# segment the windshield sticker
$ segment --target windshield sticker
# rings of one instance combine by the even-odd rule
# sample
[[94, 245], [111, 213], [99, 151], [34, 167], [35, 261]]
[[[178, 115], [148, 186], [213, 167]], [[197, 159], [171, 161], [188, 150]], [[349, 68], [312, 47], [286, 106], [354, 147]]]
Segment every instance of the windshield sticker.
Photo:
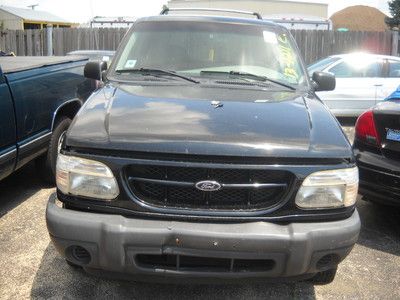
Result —
[[134, 68], [136, 64], [137, 60], [127, 60], [126, 65], [125, 63], [125, 68], [127, 69]]
[[282, 60], [284, 65], [284, 76], [285, 76], [289, 79], [295, 80], [297, 82], [299, 78], [299, 76], [296, 70], [295, 71], [296, 61], [296, 57], [290, 45], [289, 40], [286, 34], [283, 34], [278, 37], [279, 47], [282, 56]]
[[278, 40], [276, 34], [272, 32], [268, 31], [263, 31], [263, 35], [264, 39], [265, 42], [271, 44], [278, 44]]

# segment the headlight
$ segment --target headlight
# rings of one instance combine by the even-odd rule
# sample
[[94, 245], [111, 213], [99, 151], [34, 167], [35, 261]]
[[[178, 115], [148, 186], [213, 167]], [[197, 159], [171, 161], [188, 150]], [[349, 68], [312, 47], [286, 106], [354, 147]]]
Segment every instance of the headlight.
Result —
[[352, 168], [317, 172], [310, 175], [305, 179], [297, 194], [295, 202], [298, 207], [306, 209], [324, 209], [346, 207], [354, 205], [358, 194], [358, 184], [359, 180], [358, 175], [358, 167]]
[[76, 157], [59, 154], [57, 159], [56, 172], [56, 180], [58, 189], [65, 194], [80, 196], [104, 200], [111, 200], [116, 198], [119, 194], [119, 189], [115, 178], [111, 170], [107, 166], [100, 162]]

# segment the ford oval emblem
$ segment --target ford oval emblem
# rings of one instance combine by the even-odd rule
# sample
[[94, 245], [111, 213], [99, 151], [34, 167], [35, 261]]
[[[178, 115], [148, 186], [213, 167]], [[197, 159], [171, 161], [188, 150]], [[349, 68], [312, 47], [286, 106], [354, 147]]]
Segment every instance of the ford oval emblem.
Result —
[[207, 192], [211, 192], [220, 190], [222, 187], [223, 186], [219, 183], [215, 181], [203, 181], [195, 183], [195, 186], [198, 190]]

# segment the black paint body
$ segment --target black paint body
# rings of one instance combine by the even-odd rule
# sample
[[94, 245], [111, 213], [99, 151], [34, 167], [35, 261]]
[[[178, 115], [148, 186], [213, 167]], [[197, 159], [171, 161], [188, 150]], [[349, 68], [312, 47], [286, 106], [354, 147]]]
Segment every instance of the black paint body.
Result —
[[387, 129], [400, 130], [400, 103], [396, 101], [383, 102], [372, 108], [374, 117], [375, 124], [381, 143], [379, 146], [372, 146], [365, 143], [356, 137], [354, 145], [354, 150], [359, 168], [360, 172], [360, 193], [370, 200], [387, 205], [391, 205], [400, 206], [400, 142], [393, 141], [386, 139]]
[[[351, 167], [355, 165], [352, 149], [339, 124], [326, 107], [315, 95], [311, 87], [294, 91], [277, 88], [258, 88], [207, 83], [195, 84], [178, 80], [166, 82], [120, 82], [110, 79], [104, 87], [94, 93], [75, 118], [65, 141], [63, 153], [101, 161], [111, 167], [120, 185], [120, 196], [106, 205], [95, 200], [77, 198], [59, 194], [59, 199], [74, 208], [130, 215], [155, 216], [162, 218], [205, 218], [237, 220], [256, 219], [284, 221], [292, 219], [335, 219], [346, 218], [354, 211], [354, 207], [333, 210], [313, 211], [301, 210], [296, 207], [294, 200], [297, 190], [306, 176], [316, 171]], [[147, 206], [133, 196], [127, 184], [126, 168], [135, 164], [148, 164], [187, 167], [232, 168], [246, 168], [289, 171], [294, 179], [290, 186], [290, 193], [273, 209], [245, 212], [219, 212], [215, 214], [199, 211], [165, 209]], [[216, 108], [212, 101], [219, 101], [222, 105]]]

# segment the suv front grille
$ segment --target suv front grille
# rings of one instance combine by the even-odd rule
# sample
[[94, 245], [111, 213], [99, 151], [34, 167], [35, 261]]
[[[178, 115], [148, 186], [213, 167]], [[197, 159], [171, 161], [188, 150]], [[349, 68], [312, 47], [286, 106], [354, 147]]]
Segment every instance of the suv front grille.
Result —
[[[293, 177], [291, 173], [281, 170], [254, 170], [250, 169], [187, 167], [140, 165], [131, 165], [125, 169], [125, 175], [131, 192], [134, 198], [152, 207], [202, 210], [211, 211], [232, 210], [237, 211], [266, 210], [272, 208], [282, 201], [289, 190]], [[196, 188], [196, 182], [209, 181], [216, 182], [222, 187], [218, 190], [210, 191], [203, 191]]]

